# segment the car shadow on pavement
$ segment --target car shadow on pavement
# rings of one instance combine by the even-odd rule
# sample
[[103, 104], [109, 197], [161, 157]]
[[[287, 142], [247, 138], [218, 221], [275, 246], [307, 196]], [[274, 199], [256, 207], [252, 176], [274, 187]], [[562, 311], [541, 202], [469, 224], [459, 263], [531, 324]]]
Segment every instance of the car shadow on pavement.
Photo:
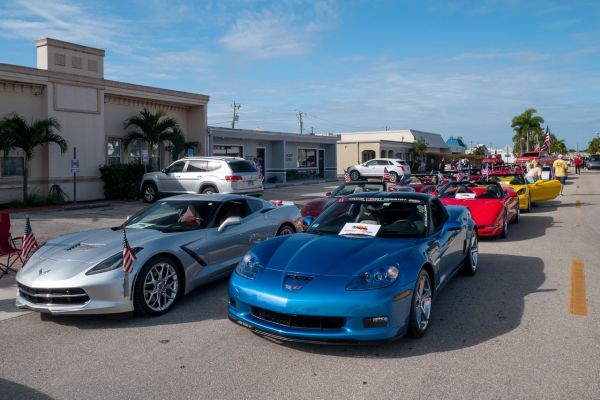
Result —
[[559, 208], [568, 208], [572, 207], [579, 208], [590, 206], [596, 206], [597, 204], [586, 202], [579, 201], [576, 199], [581, 197], [582, 195], [577, 194], [572, 196], [566, 197], [562, 197], [563, 201], [550, 201], [541, 203], [534, 208], [534, 210], [538, 210], [540, 212], [551, 212], [555, 211]]
[[15, 382], [0, 378], [0, 398], [5, 399], [20, 400], [18, 399], [29, 400], [51, 400], [51, 397], [43, 393], [24, 385]]
[[113, 315], [109, 314], [101, 315], [56, 315], [40, 314], [40, 318], [46, 322], [72, 326], [82, 329], [119, 329], [177, 324], [195, 322], [206, 320], [218, 320], [227, 319], [227, 306], [228, 302], [227, 289], [228, 279], [222, 279], [200, 287], [180, 298], [169, 312], [161, 316], [155, 317], [146, 317], [131, 313]]
[[536, 293], [543, 295], [555, 289], [538, 290], [545, 280], [544, 265], [541, 258], [500, 254], [480, 254], [478, 273], [473, 278], [457, 276], [444, 288], [434, 300], [432, 308], [432, 322], [426, 335], [420, 339], [403, 338], [395, 342], [361, 346], [343, 345], [334, 346], [284, 342], [279, 343], [290, 348], [300, 351], [339, 357], [376, 358], [404, 358], [428, 354], [458, 350], [491, 341], [498, 341], [501, 336], [517, 328], [522, 322], [526, 296]]

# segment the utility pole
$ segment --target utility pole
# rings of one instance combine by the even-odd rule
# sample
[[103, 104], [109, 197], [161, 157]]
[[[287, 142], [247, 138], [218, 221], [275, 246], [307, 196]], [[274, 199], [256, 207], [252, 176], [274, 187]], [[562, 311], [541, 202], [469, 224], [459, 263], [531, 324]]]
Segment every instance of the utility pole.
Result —
[[235, 122], [239, 120], [239, 116], [238, 111], [241, 107], [241, 104], [236, 103], [234, 99], [234, 103], [230, 106], [233, 108], [232, 127], [233, 128], [235, 128]]
[[314, 127], [311, 127], [311, 135], [314, 135]]
[[303, 134], [303, 119], [305, 115], [306, 114], [300, 111], [297, 115], [298, 120], [299, 122], [300, 130], [300, 134]]

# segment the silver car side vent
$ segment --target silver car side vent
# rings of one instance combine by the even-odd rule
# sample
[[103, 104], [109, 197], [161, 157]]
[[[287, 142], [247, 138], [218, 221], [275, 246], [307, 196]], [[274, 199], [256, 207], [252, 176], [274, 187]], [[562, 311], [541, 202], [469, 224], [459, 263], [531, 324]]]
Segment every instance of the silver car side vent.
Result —
[[189, 255], [197, 262], [203, 267], [206, 267], [208, 264], [204, 258], [189, 248], [182, 244], [181, 249]]

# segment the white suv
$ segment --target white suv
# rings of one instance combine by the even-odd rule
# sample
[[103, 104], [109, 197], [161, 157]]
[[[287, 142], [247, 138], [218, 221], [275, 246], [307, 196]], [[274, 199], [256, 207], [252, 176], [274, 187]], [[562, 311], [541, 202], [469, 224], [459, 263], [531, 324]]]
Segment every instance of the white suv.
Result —
[[204, 194], [217, 193], [232, 193], [254, 195], [262, 195], [264, 188], [260, 173], [253, 162], [238, 157], [189, 157], [175, 161], [167, 168], [159, 172], [144, 173], [140, 186], [144, 201], [150, 203], [165, 195], [189, 193], [200, 193]]
[[377, 159], [372, 159], [362, 164], [353, 165], [348, 167], [347, 171], [350, 176], [350, 179], [354, 181], [364, 178], [369, 178], [374, 177], [383, 178], [385, 167], [387, 169], [390, 175], [390, 182], [397, 182], [399, 178], [405, 175], [407, 176], [411, 174], [410, 167], [406, 161], [400, 159], [384, 158], [375, 158]]

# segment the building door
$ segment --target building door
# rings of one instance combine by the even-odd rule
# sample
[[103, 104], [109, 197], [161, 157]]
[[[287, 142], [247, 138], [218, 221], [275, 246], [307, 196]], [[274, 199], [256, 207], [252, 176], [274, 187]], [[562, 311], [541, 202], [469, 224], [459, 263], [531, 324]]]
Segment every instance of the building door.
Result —
[[324, 170], [325, 166], [324, 159], [324, 151], [323, 149], [319, 149], [318, 152], [318, 166], [319, 178], [324, 178]]
[[260, 164], [261, 172], [260, 170], [262, 177], [263, 175], [263, 179], [266, 179], [266, 167], [265, 152], [265, 148], [263, 147], [257, 147], [256, 150], [256, 157], [258, 161]]

